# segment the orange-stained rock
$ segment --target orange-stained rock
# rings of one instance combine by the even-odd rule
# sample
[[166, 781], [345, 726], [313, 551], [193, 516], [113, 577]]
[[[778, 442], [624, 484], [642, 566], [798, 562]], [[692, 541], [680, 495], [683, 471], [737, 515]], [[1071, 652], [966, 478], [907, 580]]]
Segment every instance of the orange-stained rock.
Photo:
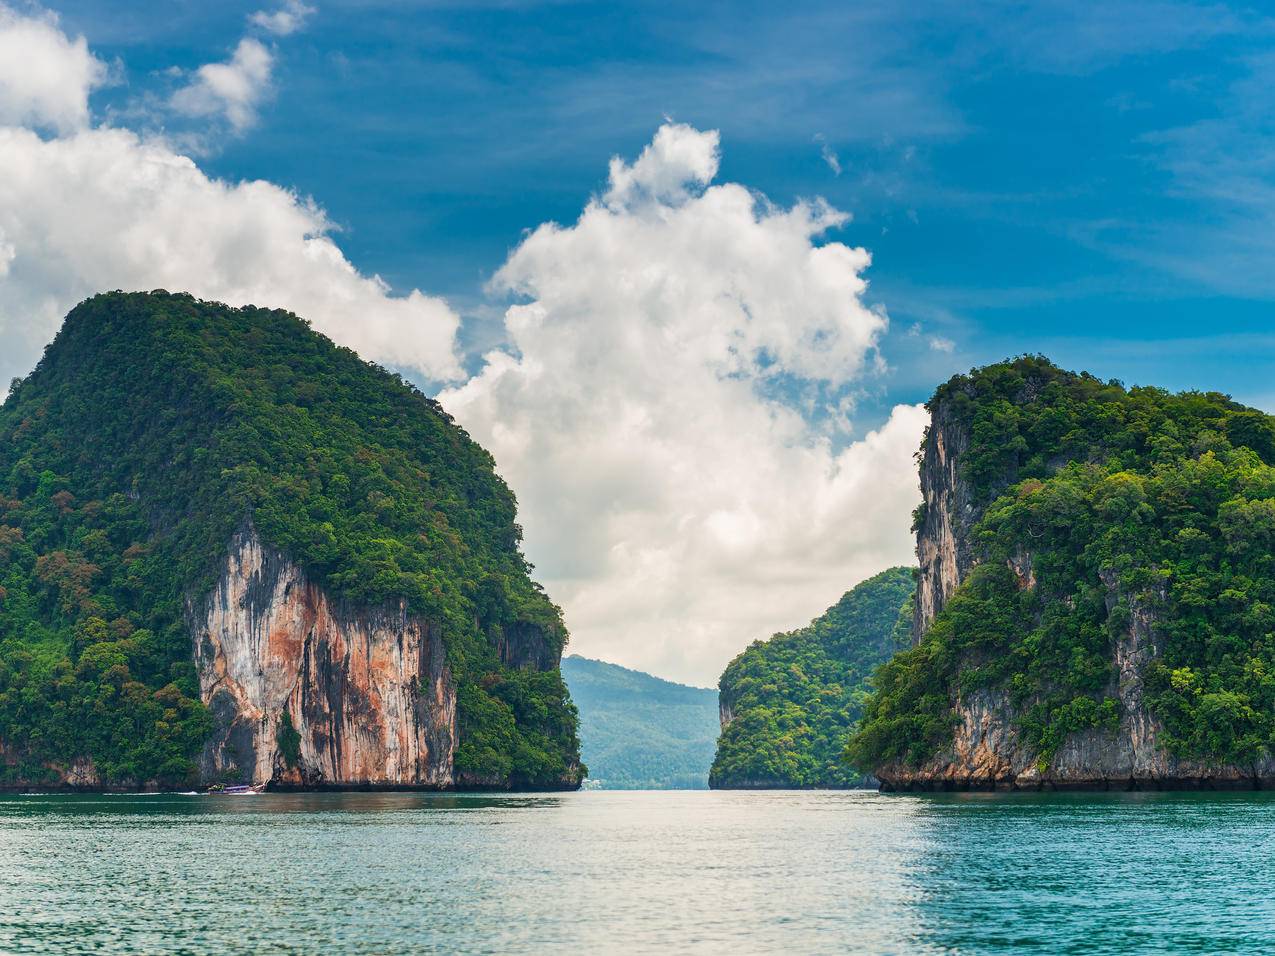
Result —
[[[333, 600], [280, 552], [263, 544], [251, 528], [235, 536], [217, 584], [200, 609], [196, 609], [195, 656], [203, 699], [213, 713], [217, 728], [204, 752], [201, 771], [207, 781], [222, 779], [280, 786], [349, 786], [446, 788], [453, 784], [453, 760], [456, 744], [456, 692], [437, 627], [399, 607], [353, 609]], [[285, 712], [300, 740], [292, 762], [280, 741]]]

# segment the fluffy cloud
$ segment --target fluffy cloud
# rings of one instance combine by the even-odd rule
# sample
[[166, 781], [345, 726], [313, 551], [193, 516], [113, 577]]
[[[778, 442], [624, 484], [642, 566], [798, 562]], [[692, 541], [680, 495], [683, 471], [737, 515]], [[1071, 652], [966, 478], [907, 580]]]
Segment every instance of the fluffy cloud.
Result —
[[270, 33], [281, 36], [290, 35], [303, 27], [306, 19], [315, 12], [315, 8], [307, 5], [299, 0], [289, 0], [280, 8], [273, 11], [258, 11], [251, 14], [248, 19], [252, 24]]
[[[210, 178], [191, 160], [159, 142], [148, 142], [128, 130], [85, 126], [48, 139], [23, 126], [0, 122], [0, 383], [29, 371], [68, 310], [84, 297], [103, 290], [169, 288], [235, 304], [253, 303], [289, 308], [311, 320], [315, 328], [371, 360], [416, 371], [428, 379], [449, 380], [461, 375], [454, 347], [459, 320], [443, 300], [414, 292], [394, 297], [380, 277], [360, 275], [334, 242], [323, 210], [286, 189], [264, 181], [229, 183]], [[48, 19], [21, 19], [8, 12], [0, 23], [0, 49], [54, 28]], [[50, 129], [81, 114], [61, 102], [28, 97], [39, 107], [26, 121]], [[73, 70], [57, 58], [41, 69], [63, 68], [79, 82], [79, 110], [93, 80], [92, 69]], [[80, 50], [91, 61], [83, 42], [62, 39], [39, 48], [48, 51]]]
[[44, 129], [67, 132], [86, 125], [89, 117], [88, 96], [91, 89], [106, 79], [106, 66], [91, 54], [84, 38], [69, 39], [58, 27], [56, 17], [51, 14], [24, 17], [0, 2], [0, 124], [11, 125], [29, 124]]
[[719, 160], [719, 134], [715, 131], [701, 132], [682, 124], [665, 124], [657, 132], [651, 144], [645, 147], [637, 160], [630, 166], [619, 157], [612, 157], [609, 168], [609, 187], [604, 197], [605, 204], [610, 208], [635, 207], [644, 199], [667, 204], [685, 200], [693, 187], [706, 185], [716, 176]]
[[175, 92], [170, 101], [171, 108], [181, 114], [197, 118], [224, 117], [235, 132], [242, 132], [256, 122], [258, 106], [269, 93], [274, 55], [258, 40], [246, 37], [241, 39], [229, 61], [204, 65], [196, 71], [190, 83]]
[[0, 247], [5, 277], [0, 286], [0, 336], [13, 345], [0, 360], [0, 376], [27, 371], [70, 307], [89, 294], [107, 289], [168, 288], [234, 304], [252, 303], [286, 307], [311, 320], [315, 328], [372, 360], [415, 370], [432, 379], [455, 378], [460, 371], [452, 348], [459, 319], [443, 301], [414, 291], [406, 297], [391, 297], [383, 280], [359, 274], [327, 234], [329, 226], [321, 210], [276, 185], [261, 181], [230, 184], [206, 177], [192, 161], [124, 130], [96, 129], [45, 141], [27, 129], [0, 128]]
[[506, 313], [509, 348], [491, 352], [478, 376], [440, 399], [493, 454], [519, 498], [529, 554], [553, 596], [564, 604], [576, 650], [681, 679], [712, 682], [724, 663], [751, 639], [805, 623], [855, 582], [889, 564], [912, 561], [908, 524], [918, 494], [913, 458], [925, 421], [924, 409], [900, 405], [879, 430], [842, 447], [828, 425], [856, 380], [872, 368], [885, 316], [861, 303], [868, 253], [819, 238], [846, 217], [821, 202], [776, 208], [738, 184], [710, 185], [718, 166], [718, 134], [666, 124], [634, 164], [612, 160], [608, 187], [571, 226], [541, 225], [513, 252], [493, 284], [523, 299]]

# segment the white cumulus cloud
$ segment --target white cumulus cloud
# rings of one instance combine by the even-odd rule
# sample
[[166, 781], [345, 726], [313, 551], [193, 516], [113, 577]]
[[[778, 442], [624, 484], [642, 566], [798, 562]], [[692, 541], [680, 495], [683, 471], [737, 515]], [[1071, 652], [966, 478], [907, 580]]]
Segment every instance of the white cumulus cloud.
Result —
[[173, 93], [169, 104], [177, 113], [192, 117], [224, 117], [235, 132], [242, 132], [256, 123], [258, 107], [270, 92], [273, 63], [273, 53], [257, 39], [246, 37], [241, 39], [228, 62], [207, 64], [198, 68], [189, 83]]
[[665, 123], [657, 132], [651, 144], [645, 147], [637, 160], [630, 166], [619, 157], [612, 157], [609, 170], [609, 187], [605, 196], [606, 205], [615, 207], [638, 203], [643, 199], [668, 202], [686, 199], [690, 188], [707, 184], [716, 176], [719, 160], [719, 134], [715, 131], [700, 132], [684, 124]]
[[287, 36], [301, 29], [309, 17], [315, 12], [315, 8], [297, 0], [290, 0], [281, 7], [272, 11], [256, 11], [249, 16], [249, 22], [270, 33], [281, 36]]
[[[168, 288], [226, 302], [288, 308], [310, 320], [315, 328], [370, 360], [411, 370], [432, 380], [453, 380], [461, 375], [454, 342], [460, 319], [443, 300], [417, 292], [395, 297], [380, 277], [360, 274], [331, 238], [331, 226], [321, 209], [289, 190], [265, 181], [230, 183], [207, 176], [194, 161], [161, 142], [148, 141], [126, 129], [88, 126], [86, 97], [95, 73], [66, 67], [65, 50], [82, 50], [85, 63], [93, 59], [81, 42], [62, 39], [42, 46], [54, 60], [40, 70], [63, 69], [80, 84], [76, 110], [42, 104], [34, 115], [0, 115], [0, 383], [29, 371], [71, 307], [87, 296], [104, 290]], [[15, 43], [57, 28], [46, 16], [21, 18], [6, 10], [0, 21], [0, 51]], [[30, 127], [71, 127], [47, 139]]]
[[820, 201], [779, 209], [737, 184], [712, 185], [719, 159], [718, 134], [666, 123], [634, 164], [612, 160], [608, 187], [571, 226], [542, 224], [513, 252], [493, 283], [522, 299], [505, 315], [509, 346], [489, 353], [478, 376], [439, 397], [491, 452], [519, 497], [528, 550], [551, 594], [564, 605], [576, 650], [676, 678], [708, 683], [749, 640], [803, 624], [864, 577], [893, 563], [911, 563], [910, 512], [919, 496], [913, 458], [926, 418], [923, 408], [900, 405], [880, 429], [843, 448], [813, 422], [836, 408], [808, 409], [820, 394], [843, 406], [845, 390], [875, 365], [875, 345], [887, 319], [861, 302], [868, 252], [820, 238], [846, 217]]
[[48, 12], [26, 17], [0, 2], [0, 124], [13, 125], [26, 124], [59, 132], [67, 132], [86, 125], [89, 119], [88, 97], [91, 90], [106, 79], [107, 67], [90, 53], [85, 37], [71, 39], [59, 29], [56, 16]]

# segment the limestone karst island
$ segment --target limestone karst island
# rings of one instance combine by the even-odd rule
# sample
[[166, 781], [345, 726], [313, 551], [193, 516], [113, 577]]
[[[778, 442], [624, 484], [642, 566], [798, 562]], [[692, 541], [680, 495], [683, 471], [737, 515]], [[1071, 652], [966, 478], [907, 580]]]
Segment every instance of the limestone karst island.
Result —
[[396, 376], [358, 359], [283, 311], [219, 306], [178, 293], [97, 295], [74, 310], [34, 371], [14, 388], [0, 415], [0, 472], [7, 476], [0, 533], [5, 570], [0, 615], [0, 749], [6, 788], [161, 789], [226, 786], [571, 789], [582, 780], [575, 712], [558, 668], [565, 635], [559, 610], [531, 577], [521, 551], [513, 497], [486, 455], [442, 409]]

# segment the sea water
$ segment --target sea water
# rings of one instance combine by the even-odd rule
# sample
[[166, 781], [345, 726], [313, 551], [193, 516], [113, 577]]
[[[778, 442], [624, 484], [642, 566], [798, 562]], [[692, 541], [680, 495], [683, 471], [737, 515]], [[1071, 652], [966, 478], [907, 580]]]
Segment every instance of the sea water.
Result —
[[1275, 952], [1275, 793], [885, 796], [866, 792], [594, 792], [557, 795], [315, 794], [236, 796], [0, 796], [0, 953], [661, 953], [1166, 953]]

